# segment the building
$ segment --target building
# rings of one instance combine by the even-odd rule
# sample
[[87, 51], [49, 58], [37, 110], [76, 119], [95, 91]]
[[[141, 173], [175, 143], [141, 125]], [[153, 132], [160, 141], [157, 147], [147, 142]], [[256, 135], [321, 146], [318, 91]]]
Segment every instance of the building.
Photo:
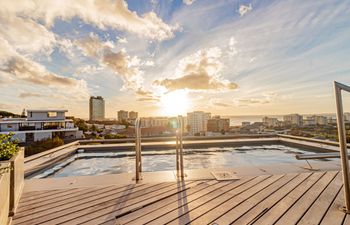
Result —
[[210, 132], [227, 132], [229, 130], [230, 124], [230, 119], [228, 119], [220, 118], [220, 116], [216, 116], [208, 120], [207, 125], [207, 131]]
[[268, 127], [276, 127], [280, 125], [280, 120], [279, 122], [277, 118], [263, 117], [262, 120], [263, 124]]
[[140, 126], [143, 128], [158, 127], [168, 127], [169, 123], [169, 118], [167, 117], [142, 117], [140, 122]]
[[136, 120], [138, 117], [138, 112], [131, 111], [130, 110], [128, 119], [131, 120]]
[[346, 112], [348, 113], [344, 113], [344, 120], [346, 121], [350, 121], [350, 113]]
[[327, 125], [328, 124], [327, 121], [327, 117], [323, 116], [316, 116], [318, 115], [314, 116], [315, 117], [315, 121], [316, 125]]
[[71, 139], [80, 138], [83, 136], [82, 131], [79, 131], [77, 127], [75, 127], [72, 119], [66, 119], [65, 114], [68, 110], [27, 110], [27, 118], [5, 118], [0, 120], [0, 134], [14, 133], [14, 138], [18, 140], [22, 143], [25, 142], [29, 142], [38, 141], [46, 139], [53, 138], [57, 136], [63, 139], [68, 138], [73, 138]]
[[287, 125], [301, 126], [303, 123], [303, 116], [302, 116], [298, 114], [288, 114], [290, 115], [285, 115], [283, 118], [284, 124]]
[[129, 115], [128, 111], [120, 110], [120, 112], [119, 110], [117, 114], [118, 118], [119, 123], [120, 122], [127, 121], [129, 117]]
[[211, 114], [206, 112], [200, 111], [193, 111], [195, 112], [187, 113], [187, 115], [188, 131], [190, 135], [200, 135], [204, 134], [204, 136], [207, 131], [207, 127], [208, 121], [211, 117]]
[[313, 116], [308, 116], [304, 119], [303, 120], [303, 125], [306, 126], [315, 126], [316, 124], [316, 120], [315, 118], [317, 117]]
[[243, 121], [241, 126], [243, 127], [248, 126], [252, 123], [251, 122], [245, 121]]
[[263, 133], [264, 129], [264, 125], [263, 122], [255, 122], [251, 124], [243, 127], [241, 127], [240, 132], [242, 134], [259, 134]]
[[101, 121], [105, 120], [105, 103], [104, 99], [100, 96], [95, 96], [97, 97], [92, 96], [90, 97], [89, 106], [89, 120], [92, 121]]

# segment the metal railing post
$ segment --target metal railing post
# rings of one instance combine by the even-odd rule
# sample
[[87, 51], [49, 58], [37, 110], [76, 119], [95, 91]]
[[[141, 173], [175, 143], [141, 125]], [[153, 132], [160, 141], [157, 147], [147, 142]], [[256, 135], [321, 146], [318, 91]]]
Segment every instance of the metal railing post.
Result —
[[135, 161], [135, 180], [138, 181], [141, 179], [142, 166], [141, 153], [141, 133], [140, 122], [140, 118], [137, 118], [135, 122]]
[[176, 163], [177, 177], [183, 179], [185, 176], [184, 172], [183, 157], [183, 120], [182, 116], [178, 116], [177, 121], [178, 119], [178, 126], [176, 134]]
[[341, 91], [344, 90], [350, 92], [350, 87], [341, 84], [335, 81], [334, 82], [335, 96], [336, 100], [337, 114], [337, 120], [338, 134], [340, 151], [341, 159], [342, 172], [344, 188], [345, 200], [345, 206], [341, 209], [346, 213], [350, 213], [350, 196], [349, 173], [349, 168], [347, 147], [346, 138], [346, 134], [343, 109], [342, 98]]

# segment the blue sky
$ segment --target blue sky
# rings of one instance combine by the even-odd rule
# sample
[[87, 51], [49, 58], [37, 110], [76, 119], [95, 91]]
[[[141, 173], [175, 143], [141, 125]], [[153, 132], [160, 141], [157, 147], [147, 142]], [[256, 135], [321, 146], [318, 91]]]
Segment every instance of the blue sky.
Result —
[[[105, 97], [107, 117], [116, 117], [116, 112], [121, 109], [139, 111], [142, 116], [153, 115], [175, 115], [194, 110], [203, 110], [222, 115], [242, 115], [303, 113], [307, 114], [334, 112], [333, 79], [350, 85], [350, 64], [348, 58], [350, 51], [350, 1], [275, 1], [223, 0], [219, 1], [205, 0], [135, 0], [125, 1], [121, 0], [79, 1], [50, 1], [46, 0], [18, 1], [7, 1], [0, 2], [0, 72], [2, 96], [0, 100], [0, 109], [19, 113], [24, 108], [65, 108], [73, 115], [86, 118], [88, 114], [88, 99], [91, 94]], [[350, 110], [349, 97], [345, 95], [345, 109]]]

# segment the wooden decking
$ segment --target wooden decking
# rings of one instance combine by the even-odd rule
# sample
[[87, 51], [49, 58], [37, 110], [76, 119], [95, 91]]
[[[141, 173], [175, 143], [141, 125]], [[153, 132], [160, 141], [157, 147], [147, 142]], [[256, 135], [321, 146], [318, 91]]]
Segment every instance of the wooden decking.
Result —
[[329, 172], [303, 173], [251, 177], [247, 177], [234, 181], [226, 181], [206, 180], [196, 181], [136, 184], [131, 185], [44, 191], [25, 193], [22, 197], [17, 211], [12, 224], [147, 224], [227, 224], [315, 224], [330, 225], [350, 224], [350, 215], [346, 215], [338, 209], [344, 204], [341, 173], [334, 171]]

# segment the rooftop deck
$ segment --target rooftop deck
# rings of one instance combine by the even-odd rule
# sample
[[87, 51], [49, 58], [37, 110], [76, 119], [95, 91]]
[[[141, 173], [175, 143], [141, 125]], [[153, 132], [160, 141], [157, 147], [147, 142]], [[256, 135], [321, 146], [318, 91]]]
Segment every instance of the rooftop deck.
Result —
[[23, 194], [12, 224], [130, 224], [163, 224], [167, 223], [174, 224], [260, 224], [331, 224], [335, 225], [350, 224], [350, 216], [343, 213], [338, 208], [344, 205], [342, 179], [341, 173], [337, 171], [329, 171], [327, 172], [303, 173], [291, 173], [275, 175], [245, 176], [238, 180], [226, 181], [219, 181], [211, 179], [180, 182], [146, 183], [122, 185], [114, 185], [84, 188], [76, 188], [27, 192]]

